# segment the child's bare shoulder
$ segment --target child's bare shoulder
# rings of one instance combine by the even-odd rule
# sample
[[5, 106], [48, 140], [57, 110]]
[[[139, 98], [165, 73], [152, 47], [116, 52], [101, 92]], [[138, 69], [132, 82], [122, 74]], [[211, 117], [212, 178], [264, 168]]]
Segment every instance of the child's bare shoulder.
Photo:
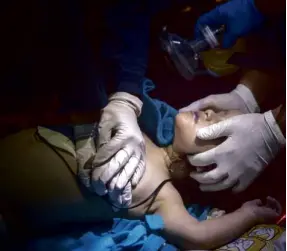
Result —
[[138, 186], [134, 189], [133, 194], [133, 200], [132, 207], [149, 198], [146, 202], [130, 211], [129, 209], [130, 214], [138, 216], [143, 215], [148, 212], [153, 213], [160, 203], [170, 197], [175, 193], [177, 194], [176, 190], [170, 181], [170, 176], [166, 166], [165, 157], [165, 153], [163, 149], [157, 146], [145, 135], [146, 151], [146, 170], [143, 177]]

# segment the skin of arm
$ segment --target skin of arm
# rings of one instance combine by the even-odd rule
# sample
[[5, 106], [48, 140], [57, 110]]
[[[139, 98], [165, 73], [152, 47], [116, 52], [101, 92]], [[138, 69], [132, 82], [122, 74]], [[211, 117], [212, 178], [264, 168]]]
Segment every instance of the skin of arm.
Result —
[[264, 101], [269, 95], [271, 91], [272, 93], [272, 87], [271, 80], [270, 76], [262, 72], [256, 70], [252, 70], [247, 72], [246, 72], [240, 81], [240, 83], [244, 85], [250, 89], [259, 106], [261, 106]]
[[[277, 76], [279, 75], [274, 72], [269, 74], [256, 70], [251, 70], [246, 72], [240, 81], [240, 83], [244, 85], [250, 89], [260, 108], [261, 107], [265, 106], [270, 109], [271, 109], [278, 106], [283, 103], [283, 97], [281, 98], [284, 86], [282, 85], [278, 85], [274, 86], [274, 81], [280, 81], [281, 83], [281, 79], [278, 80]], [[274, 103], [274, 97], [276, 97], [276, 103]], [[268, 106], [272, 105], [274, 107], [268, 107]], [[284, 99], [285, 101], [285, 96]]]
[[241, 235], [247, 230], [256, 224], [255, 217], [251, 214], [249, 214], [242, 210], [238, 210], [234, 212], [215, 219], [208, 220], [201, 222], [198, 221], [187, 212], [180, 195], [174, 188], [169, 190], [170, 195], [164, 199], [158, 200], [159, 206], [154, 213], [161, 215], [164, 221], [164, 228], [162, 233], [170, 242], [175, 244], [182, 249], [213, 249], [230, 242]]
[[281, 131], [286, 138], [286, 105], [284, 104], [285, 105], [280, 105], [280, 106], [273, 110], [272, 111], [273, 115], [277, 122], [277, 123], [279, 126], [281, 130]]
[[[252, 70], [247, 72], [243, 77], [240, 82], [251, 90], [257, 102], [260, 107], [270, 100], [270, 99], [274, 100], [274, 96], [280, 102], [284, 102], [281, 98], [282, 94], [282, 88], [278, 89], [273, 87], [272, 82], [272, 77], [268, 74], [256, 70]], [[272, 110], [273, 115], [277, 122], [284, 136], [286, 136], [286, 127], [285, 129], [286, 122], [285, 115], [286, 107], [285, 103], [283, 104], [277, 104], [277, 108]]]

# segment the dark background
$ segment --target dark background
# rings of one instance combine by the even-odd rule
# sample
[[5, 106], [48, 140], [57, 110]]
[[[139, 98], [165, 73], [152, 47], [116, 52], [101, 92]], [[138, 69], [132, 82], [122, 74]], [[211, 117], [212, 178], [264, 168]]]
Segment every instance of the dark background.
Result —
[[[62, 112], [61, 107], [65, 106], [68, 86], [64, 86], [59, 79], [51, 79], [47, 73], [47, 66], [58, 59], [49, 56], [49, 50], [44, 50], [48, 37], [43, 27], [47, 27], [48, 18], [46, 10], [48, 2], [42, 1], [8, 1], [3, 4], [0, 17], [1, 30], [1, 64], [2, 76], [0, 96], [0, 136], [4, 136], [12, 132], [40, 124], [62, 124], [82, 122], [93, 122], [99, 111], [91, 109], [89, 112], [69, 109]], [[184, 12], [186, 4], [175, 4], [170, 8], [157, 14], [153, 19], [151, 27], [151, 35], [147, 76], [154, 81], [157, 87], [152, 96], [162, 100], [177, 108], [182, 107], [197, 99], [212, 94], [230, 91], [237, 85], [241, 75], [240, 71], [231, 76], [220, 78], [213, 78], [209, 76], [198, 77], [191, 81], [187, 81], [180, 77], [166, 58], [160, 48], [158, 38], [162, 25], [168, 25], [170, 31], [185, 37], [191, 37], [196, 18], [201, 14], [211, 9], [216, 5], [215, 1], [194, 1], [190, 6], [192, 11]], [[223, 208], [232, 209], [245, 200], [270, 195], [280, 200], [285, 207], [286, 196], [285, 191], [285, 182], [286, 172], [285, 153], [282, 153], [249, 189], [236, 197], [228, 192], [222, 192], [214, 194], [202, 193], [195, 186], [182, 182], [179, 189], [192, 192], [194, 196], [192, 202], [213, 204]], [[102, 36], [101, 10], [98, 5], [93, 2], [87, 3], [86, 28], [86, 33], [93, 45], [96, 57]], [[277, 43], [282, 41], [277, 39], [275, 44], [270, 43], [262, 39], [262, 33], [253, 35], [250, 39], [249, 50], [263, 56], [266, 60], [270, 59], [269, 55], [279, 54]], [[43, 52], [50, 61], [43, 64], [38, 64], [37, 57], [43, 57]], [[285, 77], [278, 76], [274, 80], [274, 84], [279, 83], [285, 84]], [[73, 100], [80, 103], [82, 98], [79, 91], [78, 95], [73, 93]], [[50, 29], [55, 29], [62, 33], [56, 22]], [[274, 61], [275, 66], [286, 68], [278, 61]], [[273, 104], [266, 104], [267, 109]]]

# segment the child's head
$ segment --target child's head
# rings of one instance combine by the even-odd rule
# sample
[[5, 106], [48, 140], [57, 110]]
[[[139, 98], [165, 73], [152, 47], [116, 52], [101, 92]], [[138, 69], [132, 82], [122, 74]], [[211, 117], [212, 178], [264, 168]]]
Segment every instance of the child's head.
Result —
[[212, 110], [205, 110], [207, 111], [191, 112], [186, 112], [180, 113], [176, 116], [175, 125], [175, 131], [173, 143], [173, 150], [178, 153], [185, 154], [194, 154], [206, 151], [216, 146], [221, 143], [224, 139], [221, 139], [206, 141], [196, 138], [196, 131], [199, 129], [216, 123], [231, 117], [241, 114], [241, 111], [234, 110], [215, 112]]
[[206, 141], [196, 138], [196, 131], [201, 128], [205, 127], [224, 120], [231, 117], [242, 114], [240, 111], [235, 110], [215, 112], [212, 110], [205, 110], [207, 111], [191, 112], [185, 112], [177, 114], [175, 121], [175, 131], [173, 143], [172, 148], [173, 154], [178, 157], [171, 160], [170, 170], [173, 178], [180, 179], [188, 177], [191, 170], [189, 165], [185, 157], [186, 154], [194, 154], [203, 152], [208, 150], [223, 142], [224, 138], [214, 140]]

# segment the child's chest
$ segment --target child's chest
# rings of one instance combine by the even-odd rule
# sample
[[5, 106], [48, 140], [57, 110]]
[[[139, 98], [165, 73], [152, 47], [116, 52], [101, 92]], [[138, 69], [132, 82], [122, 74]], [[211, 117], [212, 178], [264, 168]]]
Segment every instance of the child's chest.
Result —
[[[148, 209], [149, 212], [153, 211], [153, 205], [155, 205], [158, 199], [157, 196], [160, 192], [161, 189], [158, 189], [162, 186], [165, 186], [164, 181], [170, 179], [169, 173], [166, 167], [166, 164], [164, 158], [164, 153], [162, 149], [155, 146], [148, 141], [146, 143], [146, 170], [143, 177], [138, 186], [134, 189], [133, 194], [133, 201], [131, 207], [136, 205], [141, 204], [141, 205], [137, 207], [132, 210], [130, 210], [131, 214], [134, 214], [138, 216], [145, 214]], [[144, 202], [143, 204], [140, 202]]]

